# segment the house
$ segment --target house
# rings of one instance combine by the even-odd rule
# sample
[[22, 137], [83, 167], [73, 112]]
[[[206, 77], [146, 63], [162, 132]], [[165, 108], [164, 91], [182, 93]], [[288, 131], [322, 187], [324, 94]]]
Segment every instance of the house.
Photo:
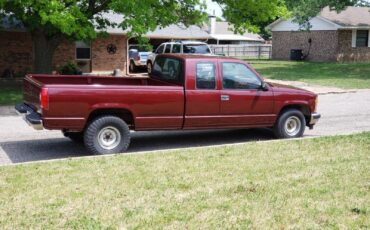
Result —
[[265, 43], [265, 41], [260, 35], [248, 32], [246, 32], [243, 34], [236, 34], [234, 33], [232, 25], [227, 22], [223, 21], [217, 21], [215, 17], [213, 16], [209, 16], [209, 21], [208, 26], [203, 29], [209, 33], [209, 37], [208, 42], [210, 44], [246, 44], [261, 44]]
[[316, 61], [370, 61], [370, 7], [348, 7], [343, 11], [339, 12], [333, 11], [326, 7], [315, 17], [310, 20], [310, 31], [302, 31], [297, 23], [290, 19], [289, 20], [279, 19], [268, 26], [272, 33], [272, 59], [282, 59], [286, 60], [290, 58], [291, 49], [303, 49], [303, 55], [307, 55], [307, 60]]
[[[80, 41], [72, 42], [65, 40], [61, 43], [55, 52], [53, 59], [53, 68], [56, 69], [71, 61], [77, 64], [84, 73], [88, 73], [105, 74], [110, 73], [115, 69], [120, 69], [123, 73], [127, 73], [128, 68], [128, 48], [131, 44], [135, 44], [135, 39], [128, 38], [127, 31], [120, 28], [107, 28], [108, 36], [103, 38], [99, 38], [89, 44]], [[154, 31], [148, 32], [145, 36], [149, 38], [152, 45], [155, 47], [164, 42], [174, 40], [199, 40], [207, 42], [223, 44], [260, 43], [265, 41], [258, 35], [247, 33], [240, 35], [233, 34], [230, 30], [230, 26], [224, 22], [216, 22], [215, 17], [211, 16], [208, 25], [204, 28], [199, 26], [193, 25], [186, 27], [182, 25], [173, 25], [163, 28], [158, 28]], [[21, 24], [15, 26], [5, 21], [0, 27], [0, 77], [6, 72], [12, 71], [19, 75], [26, 73], [32, 72], [33, 54], [33, 49], [31, 35]], [[110, 13], [106, 13], [105, 16], [109, 21], [120, 22], [122, 18], [122, 15]]]

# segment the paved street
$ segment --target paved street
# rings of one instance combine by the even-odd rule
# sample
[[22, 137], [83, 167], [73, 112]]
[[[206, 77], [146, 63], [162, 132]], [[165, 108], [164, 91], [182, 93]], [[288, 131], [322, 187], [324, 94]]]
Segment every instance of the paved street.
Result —
[[[77, 144], [62, 136], [60, 131], [37, 131], [27, 126], [20, 116], [4, 116], [0, 118], [0, 165], [25, 162], [63, 158], [89, 155], [82, 145]], [[319, 111], [323, 116], [314, 130], [306, 130], [305, 137], [328, 135], [343, 134], [365, 131], [370, 131], [370, 90], [363, 90], [358, 92], [335, 94], [320, 95], [319, 100]], [[267, 129], [253, 129], [249, 130], [228, 130], [171, 132], [137, 132], [133, 133], [132, 142], [128, 152], [134, 152], [198, 146], [205, 146], [245, 142], [256, 140], [269, 140], [273, 139], [272, 133]]]

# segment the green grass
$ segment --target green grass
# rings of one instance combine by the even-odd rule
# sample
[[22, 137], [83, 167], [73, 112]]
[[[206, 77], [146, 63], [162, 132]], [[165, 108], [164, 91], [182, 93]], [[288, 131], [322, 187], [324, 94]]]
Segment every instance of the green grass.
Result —
[[123, 229], [223, 229], [227, 228], [256, 229], [369, 229], [370, 225], [370, 159], [370, 132], [354, 135], [288, 141], [249, 143], [240, 145], [181, 150], [143, 155], [123, 155], [12, 166], [0, 168], [0, 229], [51, 229], [55, 228], [90, 229], [118, 228]]
[[347, 89], [370, 89], [370, 63], [326, 63], [304, 62], [257, 60], [247, 60], [261, 75], [269, 79], [283, 80], [296, 81], [300, 81], [312, 84], [342, 88]]
[[22, 92], [22, 82], [18, 80], [17, 81], [13, 80], [0, 80], [0, 106], [3, 105], [14, 105], [18, 103], [22, 102], [23, 97]]

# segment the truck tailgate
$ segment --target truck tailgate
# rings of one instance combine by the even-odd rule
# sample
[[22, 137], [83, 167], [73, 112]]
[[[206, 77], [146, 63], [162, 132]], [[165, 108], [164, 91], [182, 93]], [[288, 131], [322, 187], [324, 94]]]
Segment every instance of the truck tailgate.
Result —
[[42, 86], [42, 83], [33, 78], [29, 76], [26, 76], [23, 83], [23, 98], [25, 103], [37, 111], [39, 111], [41, 110], [40, 101], [40, 94]]

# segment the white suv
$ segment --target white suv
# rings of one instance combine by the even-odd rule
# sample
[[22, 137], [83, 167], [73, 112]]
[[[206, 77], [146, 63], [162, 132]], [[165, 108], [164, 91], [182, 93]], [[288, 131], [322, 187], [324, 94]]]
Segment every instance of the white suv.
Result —
[[156, 50], [156, 51], [148, 55], [147, 63], [147, 67], [148, 73], [151, 73], [153, 65], [155, 59], [158, 54], [167, 53], [174, 53], [195, 54], [199, 54], [212, 55], [212, 52], [210, 48], [207, 43], [196, 41], [178, 41], [174, 42], [170, 42], [162, 43]]

